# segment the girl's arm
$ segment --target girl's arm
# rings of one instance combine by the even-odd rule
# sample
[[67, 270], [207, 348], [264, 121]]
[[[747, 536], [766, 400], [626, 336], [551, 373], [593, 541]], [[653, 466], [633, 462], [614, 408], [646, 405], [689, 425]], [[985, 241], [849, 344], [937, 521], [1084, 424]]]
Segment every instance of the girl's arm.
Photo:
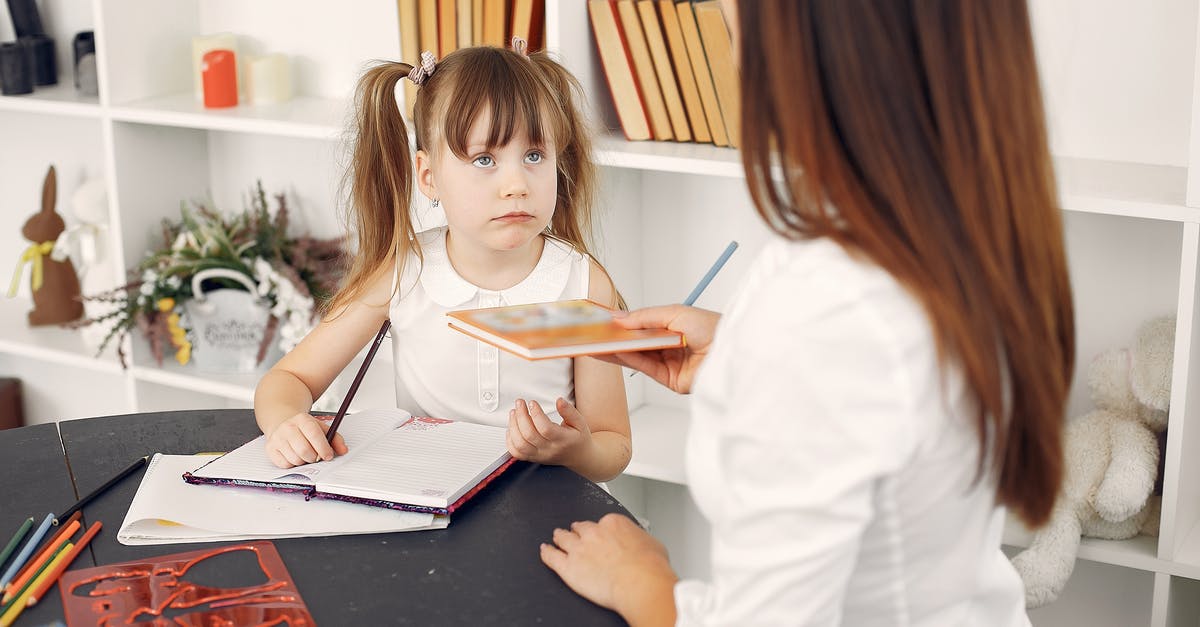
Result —
[[339, 437], [335, 439], [335, 446], [331, 447], [324, 441], [324, 427], [309, 414], [313, 402], [318, 398], [368, 341], [372, 339], [388, 313], [392, 290], [393, 260], [388, 260], [372, 279], [363, 295], [339, 312], [332, 312], [291, 351], [272, 367], [260, 381], [255, 391], [254, 406], [256, 421], [268, 440], [268, 454], [277, 465], [288, 466], [331, 458], [335, 452], [344, 454], [345, 448]]

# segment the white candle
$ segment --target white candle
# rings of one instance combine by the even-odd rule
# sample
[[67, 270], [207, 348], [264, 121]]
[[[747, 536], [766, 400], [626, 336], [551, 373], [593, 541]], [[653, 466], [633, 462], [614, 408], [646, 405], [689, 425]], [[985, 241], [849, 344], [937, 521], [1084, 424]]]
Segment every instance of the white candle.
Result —
[[255, 105], [280, 103], [291, 99], [291, 82], [289, 62], [287, 56], [277, 53], [262, 56], [252, 57], [247, 61], [247, 87], [250, 102]]
[[[231, 33], [215, 33], [217, 34], [194, 36], [192, 40], [192, 62], [194, 95], [197, 102], [203, 102], [202, 70], [204, 54], [211, 50], [218, 49], [225, 49], [233, 51], [235, 60], [240, 58], [237, 52], [236, 36]], [[238, 73], [240, 83], [241, 72]]]

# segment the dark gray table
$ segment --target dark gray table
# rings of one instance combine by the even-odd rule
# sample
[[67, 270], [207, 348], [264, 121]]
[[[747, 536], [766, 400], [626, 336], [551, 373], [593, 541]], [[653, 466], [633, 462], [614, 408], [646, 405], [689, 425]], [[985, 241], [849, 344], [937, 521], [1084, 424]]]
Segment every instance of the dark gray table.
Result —
[[[538, 545], [549, 540], [552, 530], [580, 519], [595, 520], [609, 512], [628, 513], [617, 501], [593, 483], [564, 468], [519, 462], [454, 515], [446, 530], [274, 540], [275, 545], [317, 623], [323, 625], [539, 625], [620, 625], [619, 617], [578, 597], [539, 561]], [[59, 447], [53, 424], [0, 432], [0, 454], [23, 449], [24, 464], [4, 454], [5, 477], [16, 471], [26, 489], [7, 493], [0, 523], [12, 530], [29, 511], [60, 511], [71, 504], [75, 493], [85, 494], [140, 456], [154, 453], [177, 454], [229, 450], [259, 434], [249, 409], [169, 412], [95, 418], [60, 423], [62, 449], [55, 456], [47, 451]], [[79, 568], [213, 547], [220, 543], [143, 546], [123, 546], [114, 538], [144, 472], [140, 470], [84, 508], [84, 519], [104, 521], [104, 532], [91, 543], [93, 560], [73, 566]], [[52, 479], [61, 493], [53, 496], [36, 489], [20, 471]], [[63, 615], [60, 603], [45, 603], [31, 624], [43, 624]], [[26, 442], [45, 439], [40, 455]], [[64, 451], [74, 477], [74, 491], [63, 460]]]

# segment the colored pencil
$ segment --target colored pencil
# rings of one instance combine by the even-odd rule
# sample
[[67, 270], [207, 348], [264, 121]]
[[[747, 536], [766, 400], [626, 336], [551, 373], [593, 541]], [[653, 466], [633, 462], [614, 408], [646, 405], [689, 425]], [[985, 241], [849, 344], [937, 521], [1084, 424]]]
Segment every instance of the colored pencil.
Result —
[[693, 305], [698, 298], [727, 261], [738, 246], [737, 241], [731, 241], [730, 243], [702, 278], [689, 295], [683, 302], [683, 304], [689, 306]]
[[35, 586], [33, 591], [26, 601], [29, 606], [35, 605], [58, 580], [62, 574], [68, 568], [75, 558], [87, 545], [98, 532], [102, 526], [101, 521], [95, 521], [76, 544], [75, 543], [65, 559], [53, 568], [48, 578], [43, 579], [41, 583]]
[[66, 526], [47, 543], [43, 547], [36, 557], [28, 561], [22, 569], [6, 587], [0, 604], [7, 604], [22, 589], [41, 567], [53, 557], [62, 545], [68, 543], [70, 538], [80, 527], [80, 521], [76, 519]]
[[[71, 526], [70, 523], [80, 520], [81, 512], [76, 512], [67, 520], [67, 524], [60, 527], [49, 540], [42, 544], [42, 552], [38, 554], [35, 559], [27, 561], [25, 565], [14, 575], [13, 580], [9, 582], [6, 586], [0, 587], [0, 591], [4, 596], [4, 602], [8, 601], [8, 591], [13, 590], [15, 581], [26, 575], [32, 564], [39, 562], [48, 551], [51, 557], [54, 552], [49, 550], [52, 547], [58, 546], [63, 533]], [[79, 528], [79, 523], [68, 533], [73, 534], [75, 530]], [[17, 584], [15, 587], [20, 588]]]
[[27, 606], [27, 601], [34, 589], [48, 577], [59, 564], [63, 563], [71, 550], [72, 544], [67, 542], [52, 560], [43, 565], [37, 576], [31, 581], [26, 586], [0, 616], [0, 627], [9, 627]]
[[66, 519], [77, 511], [79, 511], [91, 501], [103, 493], [114, 485], [146, 464], [149, 456], [143, 456], [118, 473], [93, 491], [79, 500], [55, 519], [55, 525]]
[[19, 527], [0, 554], [0, 568], [2, 568], [26, 534], [33, 525], [34, 520], [31, 516], [23, 523]]
[[390, 327], [390, 319], [384, 321], [372, 343], [370, 348], [351, 385], [326, 434], [327, 442], [332, 443], [341, 422], [347, 413], [349, 406], [359, 387], [365, 374], [386, 334]]
[[31, 556], [50, 526], [54, 518], [54, 513], [49, 513], [43, 521], [29, 538], [26, 543], [0, 579], [0, 590], [4, 589], [7, 585], [20, 570]]

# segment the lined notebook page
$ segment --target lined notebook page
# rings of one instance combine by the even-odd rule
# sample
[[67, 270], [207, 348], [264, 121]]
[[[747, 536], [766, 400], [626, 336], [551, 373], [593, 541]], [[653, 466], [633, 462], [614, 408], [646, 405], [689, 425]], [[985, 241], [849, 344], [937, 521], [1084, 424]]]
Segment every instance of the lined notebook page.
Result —
[[201, 477], [310, 485], [320, 476], [329, 473], [359, 454], [384, 434], [394, 430], [410, 418], [408, 413], [398, 409], [367, 410], [346, 416], [337, 430], [346, 441], [349, 452], [330, 461], [320, 461], [287, 469], [280, 469], [271, 462], [265, 451], [265, 436], [260, 436], [192, 473], [196, 476]]
[[349, 463], [323, 475], [317, 486], [319, 491], [419, 505], [447, 507], [509, 458], [505, 442], [506, 428], [462, 422], [449, 422], [417, 418], [364, 449]]

